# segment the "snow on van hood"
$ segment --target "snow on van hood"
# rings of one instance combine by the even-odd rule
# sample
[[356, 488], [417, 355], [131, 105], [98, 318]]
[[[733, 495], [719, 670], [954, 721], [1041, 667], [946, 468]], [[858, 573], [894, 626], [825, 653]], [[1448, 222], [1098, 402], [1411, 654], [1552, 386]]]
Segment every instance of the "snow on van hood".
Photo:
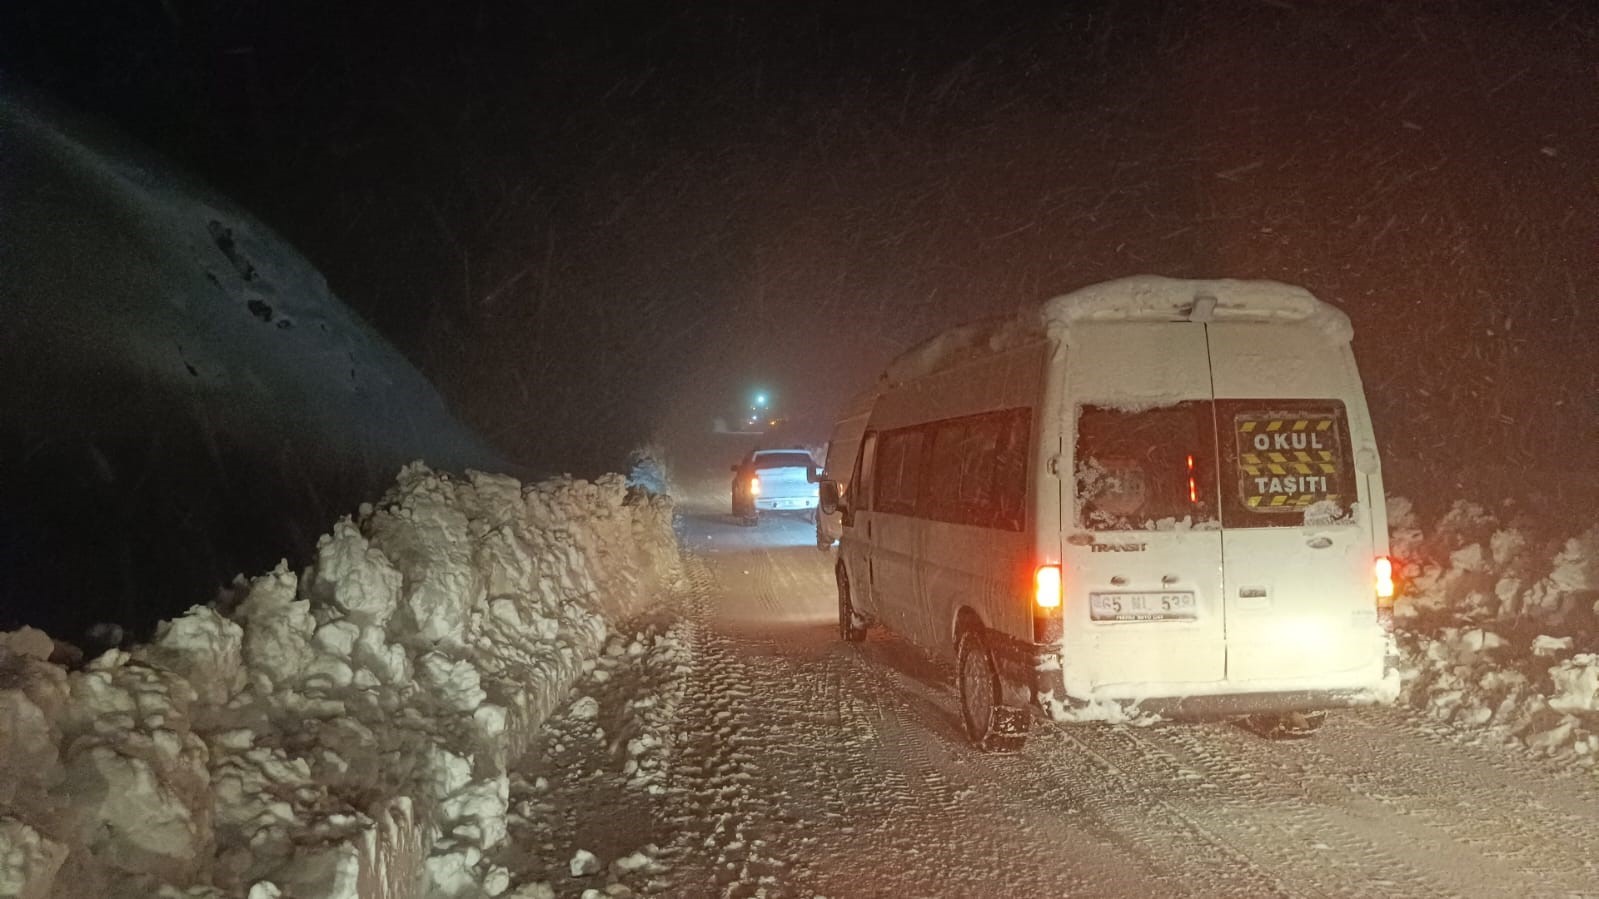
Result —
[[315, 563], [297, 575], [284, 565], [237, 585], [237, 595], [163, 624], [148, 645], [108, 652], [76, 672], [51, 663], [52, 640], [35, 629], [0, 635], [0, 897], [166, 896], [325, 899], [495, 894], [507, 887], [506, 873], [486, 858], [507, 836], [508, 766], [600, 652], [610, 630], [681, 576], [670, 500], [608, 475], [591, 482], [565, 477], [525, 486], [508, 477], [478, 473], [456, 480], [414, 463], [382, 500], [339, 522], [320, 540]]

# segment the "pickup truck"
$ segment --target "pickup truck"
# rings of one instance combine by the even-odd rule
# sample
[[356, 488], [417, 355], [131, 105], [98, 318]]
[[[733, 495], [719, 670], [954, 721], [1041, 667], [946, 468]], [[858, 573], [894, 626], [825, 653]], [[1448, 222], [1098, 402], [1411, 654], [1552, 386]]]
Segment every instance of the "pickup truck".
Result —
[[815, 460], [804, 448], [755, 450], [731, 468], [734, 474], [731, 486], [732, 515], [745, 525], [755, 525], [761, 511], [814, 511], [818, 507], [819, 499]]

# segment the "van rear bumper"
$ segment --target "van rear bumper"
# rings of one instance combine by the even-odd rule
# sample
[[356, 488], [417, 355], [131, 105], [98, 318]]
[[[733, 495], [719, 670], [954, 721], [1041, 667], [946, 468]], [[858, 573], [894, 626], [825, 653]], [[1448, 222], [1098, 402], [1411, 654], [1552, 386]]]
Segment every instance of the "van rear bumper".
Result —
[[1047, 697], [1069, 708], [1106, 703], [1122, 706], [1131, 713], [1146, 712], [1176, 720], [1218, 720], [1258, 714], [1274, 714], [1390, 704], [1393, 698], [1390, 691], [1381, 685], [1343, 687], [1328, 689], [1289, 689], [1246, 692], [1142, 697], [1135, 699], [1104, 697], [1073, 697], [1066, 692], [1063, 674], [1061, 648], [1057, 645], [1026, 642], [989, 629], [987, 643], [992, 649], [1002, 678], [1030, 692], [1035, 701]]
[[1224, 719], [1257, 714], [1276, 714], [1352, 707], [1377, 704], [1380, 700], [1375, 690], [1301, 690], [1285, 692], [1265, 692], [1154, 698], [1124, 703], [1128, 708], [1156, 714], [1164, 718], [1187, 721]]

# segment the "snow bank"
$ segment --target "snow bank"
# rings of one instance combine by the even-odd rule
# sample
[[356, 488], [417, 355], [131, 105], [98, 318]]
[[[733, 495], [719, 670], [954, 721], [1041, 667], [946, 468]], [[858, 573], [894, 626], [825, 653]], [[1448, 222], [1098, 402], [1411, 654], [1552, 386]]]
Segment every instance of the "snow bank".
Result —
[[54, 645], [37, 630], [0, 635], [0, 897], [136, 896], [385, 897], [494, 895], [509, 882], [484, 856], [507, 836], [508, 766], [601, 649], [613, 622], [632, 615], [680, 574], [670, 501], [610, 474], [593, 483], [563, 477], [526, 487], [509, 478], [475, 472], [455, 480], [417, 464], [405, 468], [388, 494], [321, 538], [315, 563], [299, 574], [283, 566], [236, 585], [234, 595], [165, 623], [147, 646], [107, 653], [71, 674], [48, 661]]
[[1389, 504], [1393, 552], [1404, 574], [1396, 610], [1404, 687], [1401, 700], [1459, 728], [1483, 732], [1532, 752], [1590, 768], [1599, 757], [1599, 537], [1599, 525], [1568, 539], [1550, 538], [1525, 518], [1506, 523], [1481, 505], [1458, 501], [1428, 534], [1424, 534], [1409, 501], [1395, 498]]

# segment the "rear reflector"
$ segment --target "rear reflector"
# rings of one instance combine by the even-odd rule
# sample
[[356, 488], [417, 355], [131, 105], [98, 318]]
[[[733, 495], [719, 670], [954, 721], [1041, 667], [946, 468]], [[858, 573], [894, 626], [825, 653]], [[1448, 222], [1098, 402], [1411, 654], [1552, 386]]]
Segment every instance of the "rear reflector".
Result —
[[1045, 565], [1038, 568], [1035, 573], [1035, 605], [1040, 609], [1059, 609], [1062, 599], [1062, 579], [1060, 565]]

